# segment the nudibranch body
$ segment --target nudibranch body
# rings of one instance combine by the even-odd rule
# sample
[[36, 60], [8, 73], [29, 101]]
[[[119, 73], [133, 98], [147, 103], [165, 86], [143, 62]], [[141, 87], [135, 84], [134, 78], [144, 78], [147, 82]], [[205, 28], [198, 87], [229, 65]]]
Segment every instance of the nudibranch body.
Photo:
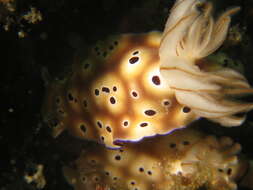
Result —
[[158, 134], [164, 134], [174, 130], [185, 126], [198, 117], [187, 107], [178, 103], [172, 90], [168, 89], [160, 75], [158, 50], [161, 36], [160, 32], [153, 32], [146, 34], [125, 34], [108, 41], [97, 45], [92, 50], [91, 56], [80, 64], [75, 64], [72, 73], [63, 81], [57, 81], [51, 84], [47, 101], [47, 113], [51, 116], [55, 116], [57, 120], [57, 125], [52, 129], [55, 136], [66, 128], [76, 136], [87, 139], [91, 139], [105, 143], [108, 147], [114, 147], [113, 142], [118, 140], [125, 141], [137, 141], [146, 136], [152, 136]]
[[216, 22], [211, 15], [212, 5], [208, 2], [197, 0], [178, 0], [173, 7], [163, 33], [153, 32], [145, 34], [124, 34], [99, 43], [93, 48], [88, 58], [73, 65], [72, 70], [63, 80], [52, 82], [48, 87], [46, 99], [43, 110], [45, 120], [53, 125], [53, 133], [55, 137], [66, 129], [76, 136], [81, 138], [93, 140], [103, 143], [108, 147], [118, 147], [117, 142], [128, 141], [139, 141], [144, 137], [170, 133], [176, 129], [184, 127], [194, 120], [200, 117], [205, 117], [226, 126], [240, 125], [246, 117], [236, 117], [235, 114], [248, 111], [252, 108], [252, 104], [238, 102], [230, 97], [252, 92], [249, 85], [244, 77], [236, 71], [229, 69], [211, 70], [205, 69], [203, 59], [217, 49], [222, 43], [226, 36], [230, 20], [230, 16], [236, 9], [229, 10], [222, 14]]
[[213, 136], [206, 135], [191, 129], [180, 129], [170, 135], [145, 139], [141, 142], [137, 143], [126, 143], [118, 150], [107, 149], [103, 146], [97, 144], [89, 147], [81, 154], [80, 158], [73, 163], [71, 167], [63, 167], [64, 174], [70, 184], [73, 185], [75, 190], [93, 190], [97, 189], [110, 190], [187, 190], [209, 189], [212, 190], [233, 190], [237, 187], [236, 182], [246, 172], [247, 164], [238, 155], [241, 149], [240, 145], [228, 137], [217, 138]]

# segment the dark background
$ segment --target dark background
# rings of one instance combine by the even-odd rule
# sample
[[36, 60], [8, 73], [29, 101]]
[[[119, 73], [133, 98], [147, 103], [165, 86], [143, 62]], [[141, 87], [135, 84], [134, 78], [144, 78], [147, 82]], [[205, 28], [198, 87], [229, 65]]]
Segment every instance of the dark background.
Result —
[[[174, 1], [170, 0], [35, 0], [16, 0], [16, 11], [10, 14], [1, 4], [0, 11], [0, 103], [0, 190], [31, 190], [36, 189], [36, 184], [27, 184], [23, 179], [24, 175], [36, 173], [36, 164], [44, 164], [44, 174], [47, 184], [44, 189], [53, 190], [57, 189], [66, 190], [71, 188], [65, 181], [61, 172], [62, 165], [76, 157], [82, 143], [64, 134], [55, 140], [50, 136], [48, 128], [43, 124], [40, 113], [41, 106], [43, 102], [44, 84], [42, 77], [42, 70], [46, 68], [53, 77], [59, 75], [64, 68], [72, 63], [73, 57], [78, 48], [82, 47], [84, 51], [88, 49], [90, 45], [110, 35], [129, 32], [146, 32], [152, 30], [162, 30], [170, 8]], [[237, 25], [242, 38], [239, 42], [225, 50], [231, 58], [240, 59], [245, 69], [245, 74], [251, 84], [253, 83], [252, 62], [253, 8], [252, 0], [217, 0], [217, 9], [222, 12], [226, 7], [241, 6], [242, 10], [233, 17], [232, 25]], [[199, 121], [205, 131], [220, 136], [225, 134], [232, 137], [243, 145], [243, 153], [252, 159], [253, 155], [253, 139], [252, 113], [248, 113], [248, 121], [242, 127], [229, 129], [220, 127], [205, 120]], [[43, 20], [35, 25], [18, 20], [30, 7], [35, 7], [41, 12]], [[5, 23], [8, 16], [15, 20], [8, 32], [4, 31], [2, 27]], [[25, 30], [27, 37], [19, 38], [17, 33], [21, 30]]]

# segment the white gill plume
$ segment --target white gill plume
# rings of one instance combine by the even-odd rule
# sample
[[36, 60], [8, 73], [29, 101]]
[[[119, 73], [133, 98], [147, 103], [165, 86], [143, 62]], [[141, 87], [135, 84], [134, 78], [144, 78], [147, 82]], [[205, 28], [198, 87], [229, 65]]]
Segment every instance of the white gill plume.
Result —
[[198, 67], [197, 62], [209, 55], [219, 48], [225, 40], [231, 19], [230, 16], [241, 8], [238, 7], [230, 9], [221, 14], [217, 20], [214, 20], [212, 14], [212, 5], [209, 1], [193, 0], [177, 0], [167, 21], [163, 34], [159, 50], [160, 60], [160, 70], [161, 74], [169, 88], [174, 90], [178, 102], [189, 107], [198, 115], [219, 123], [224, 126], [238, 126], [245, 120], [245, 116], [236, 116], [235, 114], [248, 111], [253, 108], [253, 103], [240, 102], [230, 97], [233, 96], [248, 94], [253, 92], [244, 76], [234, 70], [226, 68], [211, 72], [207, 72], [202, 70]]

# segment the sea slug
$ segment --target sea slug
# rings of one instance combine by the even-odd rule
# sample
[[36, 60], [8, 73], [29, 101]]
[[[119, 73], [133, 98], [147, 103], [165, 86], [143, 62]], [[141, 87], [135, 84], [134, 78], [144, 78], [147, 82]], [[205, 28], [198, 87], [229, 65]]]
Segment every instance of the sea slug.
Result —
[[58, 136], [62, 131], [67, 130], [72, 134], [80, 138], [99, 142], [111, 148], [119, 148], [121, 142], [130, 141], [139, 141], [146, 137], [169, 134], [177, 129], [185, 127], [193, 121], [201, 117], [207, 118], [224, 126], [239, 126], [245, 119], [245, 114], [241, 116], [237, 113], [249, 111], [253, 107], [252, 103], [238, 101], [235, 97], [253, 92], [244, 76], [238, 72], [228, 68], [222, 68], [218, 70], [206, 69], [211, 67], [206, 67], [205, 57], [212, 53], [221, 46], [226, 36], [230, 21], [230, 16], [240, 8], [235, 8], [227, 10], [215, 21], [212, 16], [212, 5], [209, 1], [195, 0], [177, 0], [166, 23], [163, 34], [156, 32], [140, 34], [124, 34], [109, 38], [107, 41], [97, 43], [91, 50], [90, 55], [84, 60], [77, 59], [70, 72], [61, 80], [51, 81], [47, 86], [47, 92], [43, 109], [44, 120], [52, 127], [53, 136]]

